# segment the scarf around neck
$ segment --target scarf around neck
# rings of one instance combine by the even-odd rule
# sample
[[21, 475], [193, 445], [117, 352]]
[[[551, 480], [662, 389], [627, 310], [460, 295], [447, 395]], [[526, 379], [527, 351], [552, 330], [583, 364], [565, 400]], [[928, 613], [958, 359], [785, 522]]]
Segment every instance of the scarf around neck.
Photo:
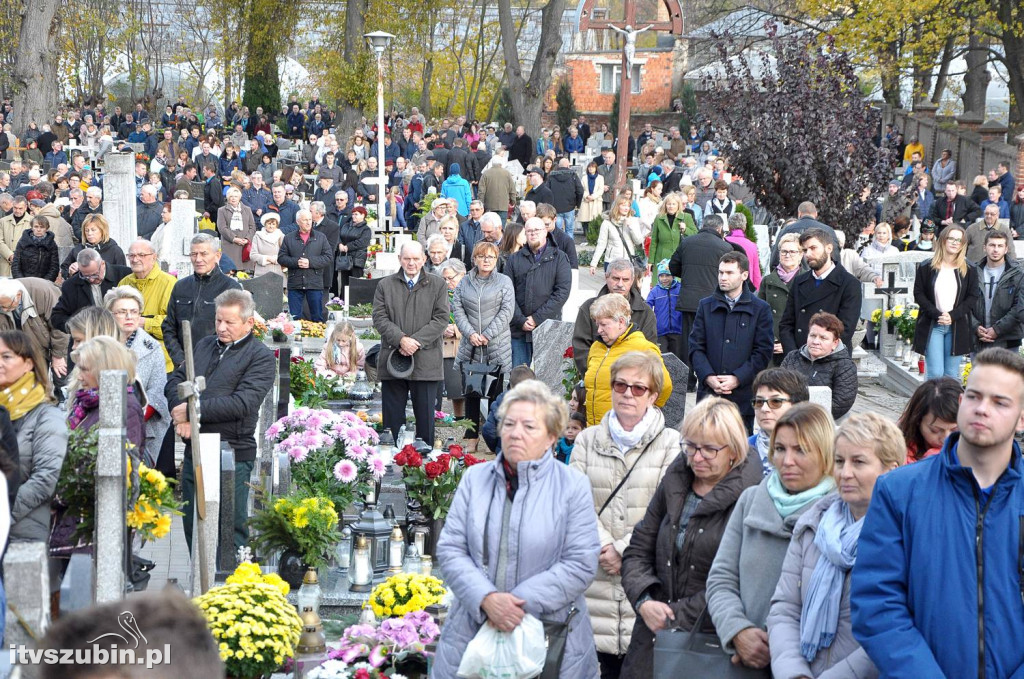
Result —
[[650, 428], [656, 416], [654, 408], [648, 408], [644, 416], [634, 427], [631, 431], [625, 431], [614, 410], [611, 409], [608, 423], [610, 436], [613, 442], [624, 455], [631, 449], [637, 445]]
[[793, 279], [798, 274], [800, 270], [799, 266], [788, 272], [779, 264], [776, 269], [776, 273], [785, 284], [790, 284]]
[[777, 471], [768, 477], [767, 490], [772, 501], [780, 516], [784, 519], [799, 511], [830, 492], [836, 487], [832, 476], [827, 476], [814, 487], [798, 493], [789, 493], [782, 484], [779, 472]]
[[46, 399], [46, 392], [42, 385], [37, 383], [34, 372], [29, 371], [13, 384], [0, 391], [0, 404], [7, 408], [12, 421], [18, 420], [32, 410]]
[[68, 416], [68, 421], [70, 429], [77, 429], [78, 425], [82, 422], [90, 411], [98, 407], [99, 399], [99, 393], [97, 388], [90, 388], [88, 389], [78, 389], [75, 394], [71, 411]]
[[864, 519], [854, 520], [847, 504], [838, 499], [825, 511], [820, 520], [814, 542], [820, 553], [803, 600], [800, 628], [801, 654], [810, 664], [821, 650], [830, 647], [836, 637], [845, 577], [856, 561], [858, 542]]

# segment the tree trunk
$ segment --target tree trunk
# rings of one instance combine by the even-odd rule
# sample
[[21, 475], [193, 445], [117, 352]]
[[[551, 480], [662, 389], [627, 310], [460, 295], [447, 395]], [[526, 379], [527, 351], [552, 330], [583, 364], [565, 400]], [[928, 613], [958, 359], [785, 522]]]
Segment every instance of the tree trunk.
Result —
[[[349, 64], [355, 63], [361, 50], [365, 49], [364, 43], [366, 0], [348, 0], [346, 11], [343, 52], [343, 58]], [[360, 109], [352, 105], [342, 94], [338, 115], [338, 129], [341, 130], [339, 142], [344, 150], [345, 145], [344, 137], [356, 128], [362, 119], [362, 113]]]
[[1005, 57], [1005, 63], [1008, 76], [1011, 104], [1009, 115], [1009, 122], [1012, 128], [1024, 124], [1024, 36], [1005, 30], [1002, 39]]
[[956, 36], [951, 34], [946, 40], [942, 53], [941, 59], [931, 98], [931, 102], [938, 106], [941, 102], [942, 96], [946, 87], [948, 80], [949, 69], [953, 58], [953, 54], [956, 46]]
[[898, 63], [898, 45], [894, 42], [890, 42], [881, 49], [878, 54], [883, 99], [896, 110], [902, 108], [902, 99], [900, 89], [900, 77]]
[[[562, 44], [560, 26], [567, 0], [550, 0], [542, 10], [540, 43], [529, 78], [525, 78], [518, 53], [517, 41], [501, 40], [506, 65], [505, 71], [509, 85], [510, 99], [517, 122], [525, 128], [527, 133], [536, 138], [540, 134], [542, 109], [546, 92], [551, 81], [554, 63]], [[498, 0], [499, 22], [502, 36], [510, 36], [516, 33], [511, 12], [511, 0]]]
[[58, 101], [56, 68], [52, 56], [57, 54], [55, 40], [58, 24], [55, 18], [60, 0], [24, 0], [18, 54], [11, 80], [16, 91], [12, 103], [19, 127], [19, 135], [33, 120], [41, 126], [46, 123], [57, 109]]
[[991, 76], [987, 69], [988, 53], [986, 42], [974, 29], [974, 24], [972, 20], [969, 41], [969, 48], [965, 55], [966, 69], [964, 77], [964, 92], [962, 96], [963, 106], [965, 115], [971, 113], [984, 117], [986, 109], [986, 95]]

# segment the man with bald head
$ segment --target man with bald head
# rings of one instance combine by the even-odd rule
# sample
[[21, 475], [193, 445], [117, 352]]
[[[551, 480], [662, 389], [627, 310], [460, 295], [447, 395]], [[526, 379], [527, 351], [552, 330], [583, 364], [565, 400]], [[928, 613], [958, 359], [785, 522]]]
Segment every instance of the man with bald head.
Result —
[[397, 437], [400, 427], [405, 423], [406, 404], [411, 396], [416, 422], [416, 436], [426, 442], [434, 441], [434, 418], [433, 407], [439, 382], [443, 379], [442, 335], [449, 322], [449, 305], [446, 281], [439, 276], [430, 275], [422, 270], [426, 260], [422, 245], [414, 241], [404, 243], [399, 252], [401, 271], [380, 280], [375, 291], [373, 310], [374, 326], [381, 336], [380, 349], [377, 360], [377, 373], [382, 385], [383, 425]]

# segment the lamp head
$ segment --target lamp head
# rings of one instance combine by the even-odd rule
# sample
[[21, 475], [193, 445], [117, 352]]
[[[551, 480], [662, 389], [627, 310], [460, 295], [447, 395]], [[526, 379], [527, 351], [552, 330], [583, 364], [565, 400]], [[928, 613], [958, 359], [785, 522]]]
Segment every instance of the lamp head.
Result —
[[375, 31], [370, 33], [364, 34], [368, 47], [375, 52], [378, 57], [381, 56], [391, 40], [395, 37], [394, 35], [383, 31]]

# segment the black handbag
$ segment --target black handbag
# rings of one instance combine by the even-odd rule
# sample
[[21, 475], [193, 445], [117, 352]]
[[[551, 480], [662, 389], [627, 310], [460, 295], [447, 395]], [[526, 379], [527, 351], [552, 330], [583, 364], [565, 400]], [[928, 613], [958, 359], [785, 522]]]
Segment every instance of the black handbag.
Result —
[[633, 252], [631, 247], [623, 232], [622, 227], [617, 227], [617, 232], [624, 249], [635, 270], [640, 271], [646, 271], [647, 265], [647, 258], [641, 254], [636, 254]]
[[692, 630], [688, 632], [678, 628], [670, 628], [658, 633], [655, 640], [653, 656], [653, 679], [701, 679], [712, 677], [719, 679], [771, 679], [770, 668], [760, 669], [749, 668], [741, 664], [733, 664], [731, 656], [725, 653], [716, 634], [707, 634], [700, 631], [708, 616], [706, 606], [697, 619]]
[[564, 622], [551, 621], [542, 619], [547, 647], [547, 653], [544, 668], [538, 679], [558, 679], [563, 661], [570, 625], [578, 611], [574, 604], [570, 609]]
[[347, 254], [337, 254], [335, 260], [335, 267], [336, 271], [351, 271], [354, 267], [354, 261], [353, 257]]
[[477, 347], [471, 353], [470, 362], [461, 365], [461, 369], [463, 377], [464, 397], [495, 399], [500, 392], [501, 384], [501, 365], [496, 363], [473, 362]]

